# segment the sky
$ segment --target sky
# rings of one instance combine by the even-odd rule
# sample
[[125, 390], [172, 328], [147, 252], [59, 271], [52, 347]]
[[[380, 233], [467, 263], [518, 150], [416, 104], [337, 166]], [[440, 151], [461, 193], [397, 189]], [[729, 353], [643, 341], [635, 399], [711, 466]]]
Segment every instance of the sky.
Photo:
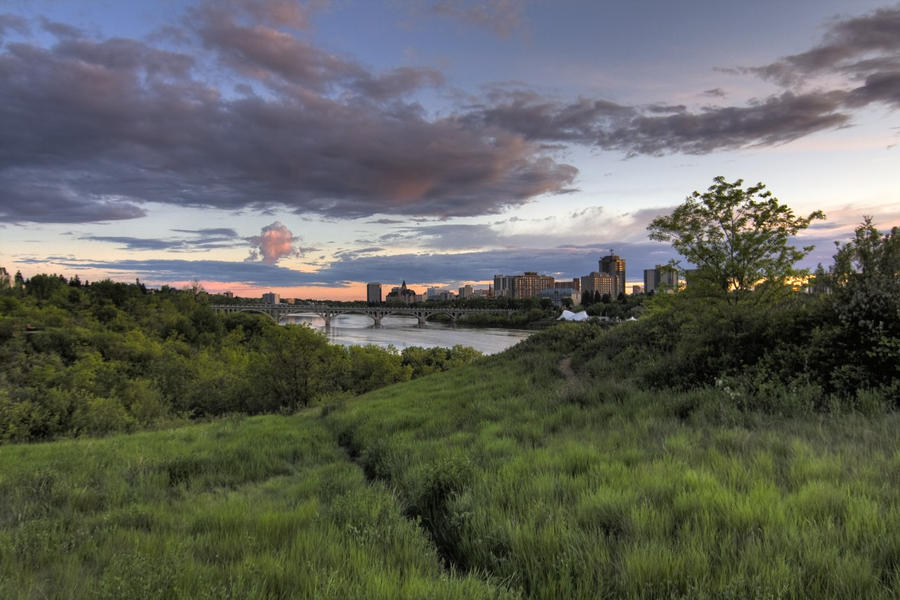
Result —
[[859, 0], [730, 1], [484, 0], [133, 0], [0, 0], [0, 265], [28, 276], [45, 273], [180, 287], [199, 282], [206, 290], [253, 297], [272, 290], [286, 297], [346, 300], [365, 299], [365, 282], [378, 280], [386, 290], [404, 280], [420, 293], [427, 287], [486, 286], [494, 275], [538, 271], [566, 280], [597, 270], [598, 258], [611, 252], [626, 258], [628, 283], [642, 283], [643, 270], [679, 258], [669, 245], [648, 240], [646, 226], [719, 177], [764, 185], [799, 216], [821, 209], [828, 216], [801, 234], [795, 243], [816, 246], [801, 266], [831, 265], [835, 241], [845, 241], [866, 214], [883, 230], [900, 223], [900, 4]]

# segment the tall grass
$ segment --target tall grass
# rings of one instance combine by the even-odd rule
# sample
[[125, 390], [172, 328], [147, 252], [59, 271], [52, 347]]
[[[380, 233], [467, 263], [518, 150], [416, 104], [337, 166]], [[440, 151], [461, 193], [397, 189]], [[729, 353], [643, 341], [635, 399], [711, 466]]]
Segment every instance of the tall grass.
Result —
[[367, 485], [360, 470], [348, 460], [318, 419], [309, 415], [237, 419], [171, 431], [112, 438], [0, 448], [0, 598], [23, 598], [495, 598], [513, 595], [479, 577], [443, 570], [433, 545], [413, 522], [403, 517], [395, 494], [381, 483]]
[[539, 334], [507, 352], [470, 365], [286, 417], [236, 418], [182, 429], [110, 438], [0, 447], [0, 598], [494, 598], [896, 598], [900, 593], [900, 416], [868, 405], [826, 414], [805, 410], [770, 413], [739, 399], [727, 384], [682, 392], [643, 390], [622, 371], [605, 367], [598, 356], [571, 356], [575, 373], [560, 368], [560, 360], [604, 334], [595, 328], [568, 326]]
[[446, 560], [458, 567], [485, 572], [511, 584], [529, 598], [892, 598], [900, 594], [900, 417], [882, 412], [876, 419], [852, 412], [835, 415], [806, 414], [801, 418], [780, 417], [736, 406], [722, 389], [712, 388], [679, 393], [643, 392], [624, 378], [565, 377], [557, 368], [561, 355], [549, 341], [536, 337], [510, 352], [466, 368], [372, 393], [324, 417], [355, 452], [371, 477], [394, 485], [408, 513], [422, 521]]

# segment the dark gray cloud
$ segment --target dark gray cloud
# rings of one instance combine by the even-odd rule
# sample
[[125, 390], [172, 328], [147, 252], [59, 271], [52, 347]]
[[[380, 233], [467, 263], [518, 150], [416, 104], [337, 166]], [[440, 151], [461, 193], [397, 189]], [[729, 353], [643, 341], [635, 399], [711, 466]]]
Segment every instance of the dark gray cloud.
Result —
[[837, 72], [849, 74], [859, 78], [864, 78], [884, 69], [897, 70], [900, 66], [900, 5], [880, 9], [862, 16], [834, 21], [828, 28], [820, 44], [805, 52], [785, 57], [769, 65], [744, 69], [786, 86], [794, 85], [811, 76]]
[[605, 101], [580, 99], [573, 103], [551, 100], [532, 92], [522, 91], [492, 95], [496, 103], [489, 106], [476, 106], [465, 118], [472, 121], [517, 132], [531, 140], [569, 142], [591, 145], [607, 150], [621, 151], [629, 155], [645, 154], [656, 155], [679, 152], [690, 154], [703, 154], [718, 150], [784, 143], [821, 130], [832, 129], [848, 124], [852, 116], [844, 110], [848, 93], [841, 91], [799, 94], [787, 92], [742, 106], [706, 107], [692, 111], [681, 105], [650, 105], [646, 107], [631, 107]]
[[897, 71], [876, 73], [868, 76], [863, 85], [852, 90], [847, 97], [846, 104], [853, 107], [861, 107], [876, 102], [880, 102], [891, 105], [895, 108], [900, 108], [900, 65]]
[[7, 13], [0, 13], [0, 42], [2, 42], [8, 31], [14, 31], [23, 35], [28, 33], [30, 29], [27, 20], [19, 16]]
[[[742, 105], [728, 106], [710, 106], [693, 109], [681, 105], [653, 104], [642, 106], [628, 106], [601, 100], [583, 98], [570, 102], [549, 98], [528, 90], [493, 89], [487, 95], [488, 102], [471, 106], [464, 119], [513, 131], [533, 141], [587, 144], [632, 155], [643, 154], [657, 155], [671, 153], [702, 154], [720, 150], [781, 144], [820, 131], [838, 128], [850, 124], [854, 110], [879, 101], [894, 108], [900, 107], [900, 6], [878, 10], [863, 16], [833, 21], [820, 44], [806, 52], [784, 58], [763, 67], [719, 69], [731, 73], [752, 73], [792, 88], [819, 74], [843, 76], [846, 85], [840, 86], [831, 81], [829, 88], [808, 90], [792, 89]], [[720, 87], [702, 92], [707, 97], [723, 98], [726, 94]]]
[[580, 98], [573, 102], [564, 102], [548, 98], [531, 90], [519, 89], [492, 89], [487, 94], [488, 104], [470, 106], [464, 119], [481, 126], [496, 127], [521, 134], [530, 140], [589, 143], [597, 138], [607, 128], [638, 114], [637, 109], [608, 101]]
[[741, 71], [753, 73], [787, 87], [801, 86], [816, 76], [839, 76], [848, 79], [848, 85], [845, 105], [850, 108], [859, 108], [876, 102], [886, 104], [894, 108], [900, 107], [900, 5], [880, 9], [862, 16], [834, 21], [828, 28], [821, 43], [805, 52], [785, 57], [777, 61], [761, 67], [746, 68]]
[[[179, 53], [145, 41], [118, 38], [96, 39], [63, 23], [42, 23], [57, 39], [53, 46], [9, 41], [0, 50], [0, 217], [9, 222], [87, 222], [142, 217], [144, 202], [277, 213], [286, 211], [335, 219], [388, 215], [442, 218], [490, 214], [525, 203], [540, 195], [572, 192], [577, 169], [555, 159], [553, 153], [573, 143], [630, 155], [708, 152], [778, 144], [851, 123], [853, 111], [877, 101], [900, 107], [899, 7], [833, 23], [820, 46], [752, 72], [783, 82], [822, 72], [847, 76], [847, 86], [823, 90], [791, 90], [741, 105], [693, 108], [661, 103], [629, 106], [601, 99], [558, 100], [529, 90], [495, 87], [449, 116], [431, 116], [410, 95], [424, 87], [443, 85], [440, 72], [408, 66], [376, 73], [355, 60], [322, 49], [303, 38], [310, 8], [285, 0], [232, 0], [204, 4], [190, 13], [180, 33], [185, 41], [207, 49], [205, 56], [192, 46]], [[462, 19], [475, 2], [430, 2], [429, 9]], [[498, 3], [488, 11], [499, 16], [517, 3]], [[22, 22], [7, 18], [0, 27], [20, 27]], [[211, 57], [220, 69], [211, 74], [205, 67]], [[723, 97], [719, 88], [705, 91], [706, 96]]]
[[86, 34], [82, 29], [63, 23], [50, 20], [40, 16], [39, 21], [43, 30], [55, 36], [61, 40], [74, 40], [82, 37]]
[[[213, 50], [224, 65], [273, 89], [290, 93], [330, 93], [339, 89], [346, 93], [356, 94], [370, 101], [386, 101], [405, 96], [423, 87], [437, 87], [444, 83], [443, 75], [436, 70], [410, 67], [399, 67], [380, 74], [373, 73], [354, 60], [321, 49], [294, 34], [284, 31], [284, 24], [275, 19], [267, 18], [259, 8], [268, 5], [268, 2], [236, 3], [207, 2], [191, 12], [190, 23], [205, 47]], [[249, 4], [255, 10], [245, 11], [237, 10], [235, 4]], [[253, 18], [250, 22], [239, 20], [243, 11]], [[286, 85], [300, 86], [300, 90], [285, 89]]]
[[657, 155], [678, 152], [689, 154], [705, 154], [716, 150], [740, 148], [750, 146], [766, 146], [788, 142], [819, 131], [841, 127], [850, 121], [850, 115], [841, 111], [843, 100], [847, 97], [844, 92], [835, 91], [826, 93], [795, 94], [787, 92], [747, 106], [737, 107], [707, 107], [695, 112], [685, 112], [663, 116], [638, 116], [600, 135], [597, 145], [605, 149], [620, 150], [630, 155], [643, 154]]
[[[266, 93], [226, 96], [205, 81], [193, 56], [126, 39], [94, 39], [52, 26], [59, 39], [51, 48], [29, 43], [7, 43], [0, 56], [0, 212], [7, 221], [78, 222], [143, 216], [140, 204], [149, 201], [187, 206], [315, 213], [332, 218], [364, 217], [375, 214], [447, 217], [487, 214], [527, 202], [539, 195], [565, 191], [578, 171], [545, 155], [539, 145], [503, 128], [476, 126], [458, 117], [430, 118], [418, 104], [399, 98], [423, 85], [440, 85], [439, 73], [410, 67], [374, 74], [353, 61], [323, 52], [291, 33], [262, 24], [247, 24], [210, 6], [190, 17], [193, 30], [222, 62], [225, 74], [266, 85]], [[43, 192], [43, 210], [29, 206], [29, 191], [66, 190], [51, 199]], [[250, 3], [258, 8], [268, 6], [266, 2]]]
[[[69, 186], [64, 183], [44, 183], [40, 181], [42, 172], [18, 169], [0, 169], [0, 220], [11, 223], [35, 222], [44, 223], [65, 223], [98, 222], [138, 218], [145, 215], [145, 210], [130, 201], [98, 194], [86, 193], [74, 186]], [[0, 148], [0, 156], [5, 152]], [[4, 136], [0, 132], [0, 140]]]
[[207, 251], [213, 249], [243, 247], [247, 245], [247, 240], [238, 236], [234, 230], [226, 228], [214, 229], [184, 230], [177, 229], [171, 230], [175, 232], [193, 234], [188, 238], [141, 238], [125, 236], [100, 236], [96, 235], [82, 236], [78, 239], [116, 244], [122, 249], [129, 250], [162, 250], [180, 252], [186, 252]]
[[194, 234], [200, 236], [209, 236], [225, 238], [237, 238], [238, 236], [237, 232], [233, 229], [229, 228], [206, 228], [202, 229], [172, 229], [173, 232]]

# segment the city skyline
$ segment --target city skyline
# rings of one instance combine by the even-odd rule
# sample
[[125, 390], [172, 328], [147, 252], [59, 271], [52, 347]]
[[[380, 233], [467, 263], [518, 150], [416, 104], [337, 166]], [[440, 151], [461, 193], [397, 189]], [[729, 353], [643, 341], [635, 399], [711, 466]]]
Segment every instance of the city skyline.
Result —
[[805, 230], [798, 243], [817, 246], [801, 266], [830, 265], [835, 246], [868, 214], [882, 230], [900, 223], [897, 110], [900, 100], [900, 4], [873, 1], [803, 0], [787, 6], [767, 0], [751, 5], [694, 2], [687, 8], [659, 1], [611, 6], [590, 2], [429, 0], [396, 2], [257, 0], [178, 0], [111, 5], [100, 0], [71, 3], [11, 0], [0, 5], [0, 266], [28, 277], [41, 272], [181, 287], [196, 280], [208, 290], [256, 298], [267, 291], [295, 298], [367, 299], [367, 282], [405, 281], [412, 289], [487, 287], [497, 273], [538, 272], [564, 281], [596, 272], [598, 258], [614, 252], [628, 261], [626, 291], [643, 282], [643, 272], [678, 257], [669, 245], [648, 240], [645, 226], [718, 177], [762, 183], [799, 215], [822, 209], [829, 219]]

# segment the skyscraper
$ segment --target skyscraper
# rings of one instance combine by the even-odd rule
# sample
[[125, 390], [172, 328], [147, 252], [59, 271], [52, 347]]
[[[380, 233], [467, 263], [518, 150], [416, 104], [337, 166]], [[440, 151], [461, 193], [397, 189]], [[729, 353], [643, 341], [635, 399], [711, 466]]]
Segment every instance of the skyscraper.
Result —
[[371, 282], [367, 284], [367, 303], [372, 304], [380, 304], [382, 301], [382, 295], [381, 284], [378, 282]]
[[615, 296], [625, 293], [626, 269], [626, 263], [624, 259], [611, 253], [610, 255], [602, 257], [599, 261], [599, 272], [611, 275], [616, 278], [616, 291]]

